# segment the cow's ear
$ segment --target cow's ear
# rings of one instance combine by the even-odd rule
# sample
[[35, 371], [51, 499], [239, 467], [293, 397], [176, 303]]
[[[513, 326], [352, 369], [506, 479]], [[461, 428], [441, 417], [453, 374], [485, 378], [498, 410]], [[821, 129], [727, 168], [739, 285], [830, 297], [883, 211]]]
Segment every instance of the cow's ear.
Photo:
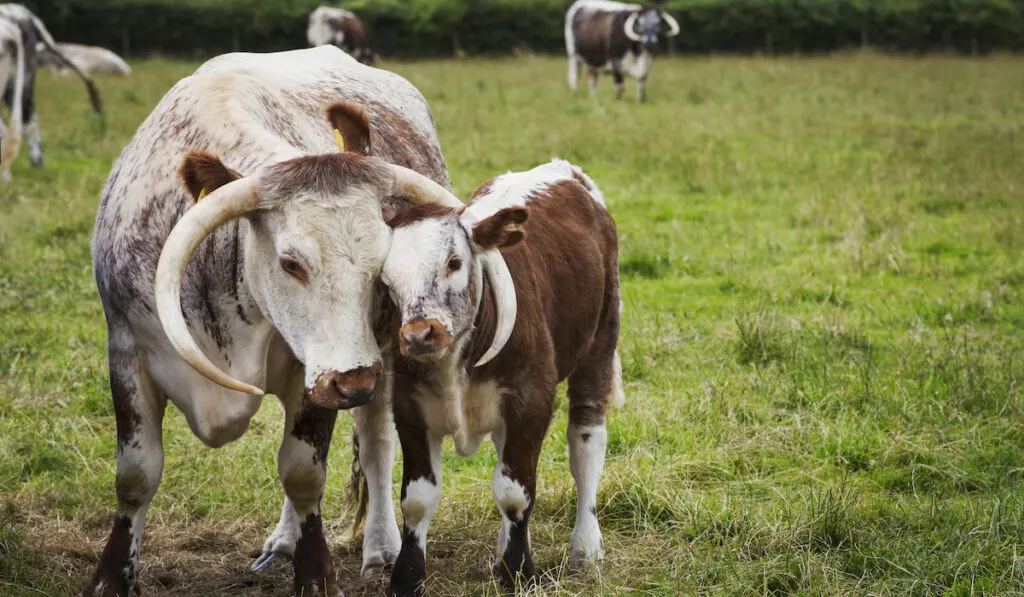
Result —
[[473, 225], [473, 239], [476, 245], [485, 250], [489, 249], [509, 247], [516, 245], [524, 239], [525, 233], [523, 227], [529, 216], [529, 210], [525, 207], [504, 208], [491, 216]]
[[356, 153], [363, 155], [369, 155], [371, 150], [370, 135], [370, 119], [363, 108], [348, 103], [340, 102], [328, 107], [326, 111], [328, 123], [341, 137], [344, 151]]
[[219, 158], [205, 151], [191, 151], [186, 155], [183, 163], [179, 170], [179, 174], [189, 193], [197, 201], [204, 193], [208, 194], [222, 186], [243, 177], [240, 173], [227, 167]]

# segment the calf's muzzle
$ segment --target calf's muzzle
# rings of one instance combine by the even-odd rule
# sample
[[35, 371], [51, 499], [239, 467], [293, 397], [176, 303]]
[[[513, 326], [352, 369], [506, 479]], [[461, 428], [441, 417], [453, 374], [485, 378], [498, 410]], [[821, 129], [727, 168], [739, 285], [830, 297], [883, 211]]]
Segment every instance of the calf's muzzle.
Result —
[[429, 355], [444, 349], [451, 344], [452, 340], [444, 325], [436, 319], [424, 319], [407, 322], [400, 328], [400, 350], [403, 356], [412, 357]]

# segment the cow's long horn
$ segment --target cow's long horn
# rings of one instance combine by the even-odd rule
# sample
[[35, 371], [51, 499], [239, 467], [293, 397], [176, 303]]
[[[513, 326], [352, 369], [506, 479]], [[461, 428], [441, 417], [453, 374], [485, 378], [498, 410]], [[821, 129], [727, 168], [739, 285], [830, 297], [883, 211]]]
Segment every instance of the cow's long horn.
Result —
[[664, 21], [669, 25], [670, 31], [666, 35], [666, 37], [673, 37], [679, 34], [680, 30], [678, 23], [671, 15], [664, 11], [661, 11], [661, 16]]
[[636, 33], [634, 29], [635, 23], [639, 15], [639, 12], [633, 12], [627, 19], [624, 25], [624, 31], [626, 36], [631, 40], [635, 42], [641, 42], [642, 38], [638, 35]]
[[[482, 366], [494, 358], [504, 347], [511, 335], [516, 321], [517, 303], [515, 291], [511, 275], [505, 260], [496, 249], [481, 254], [482, 263], [495, 298], [496, 314], [496, 326], [494, 335], [490, 346], [483, 356], [476, 362], [475, 366]], [[395, 194], [414, 203], [436, 203], [450, 207], [461, 208], [465, 205], [460, 200], [434, 181], [412, 170], [403, 167], [392, 165]]]
[[216, 190], [185, 213], [172, 230], [163, 247], [156, 271], [155, 290], [158, 315], [163, 329], [177, 353], [196, 370], [210, 380], [227, 388], [250, 394], [264, 395], [261, 389], [233, 378], [210, 361], [192, 337], [181, 309], [180, 298], [182, 278], [193, 252], [203, 240], [221, 225], [256, 209], [260, 202], [254, 178], [243, 178], [232, 182]]

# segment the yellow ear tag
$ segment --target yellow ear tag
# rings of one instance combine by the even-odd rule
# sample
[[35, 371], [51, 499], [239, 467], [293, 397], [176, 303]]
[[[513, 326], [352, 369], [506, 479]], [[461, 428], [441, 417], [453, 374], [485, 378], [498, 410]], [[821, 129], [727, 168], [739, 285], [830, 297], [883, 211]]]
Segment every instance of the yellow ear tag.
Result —
[[342, 135], [338, 129], [334, 129], [334, 136], [336, 144], [340, 152], [345, 153], [345, 144]]
[[197, 203], [203, 199], [206, 196], [207, 192], [205, 188], [202, 188], [200, 193], [197, 199], [196, 200]]

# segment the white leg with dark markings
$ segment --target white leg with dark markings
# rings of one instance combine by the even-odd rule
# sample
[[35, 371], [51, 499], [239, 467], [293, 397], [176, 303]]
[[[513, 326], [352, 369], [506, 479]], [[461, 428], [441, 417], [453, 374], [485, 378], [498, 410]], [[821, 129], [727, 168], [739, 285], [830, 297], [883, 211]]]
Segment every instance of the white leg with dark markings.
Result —
[[443, 436], [425, 432], [421, 438], [406, 437], [403, 449], [405, 459], [401, 507], [403, 515], [403, 533], [401, 550], [393, 568], [389, 594], [402, 597], [425, 595], [427, 535], [430, 523], [439, 505], [442, 492], [442, 475], [441, 460]]
[[363, 540], [363, 557], [361, 576], [367, 578], [379, 572], [387, 565], [395, 561], [401, 548], [402, 538], [397, 525], [392, 498], [392, 475], [396, 451], [395, 434], [389, 399], [391, 391], [390, 387], [384, 389], [375, 401], [352, 410], [360, 442], [359, 458], [360, 466], [367, 480], [368, 502], [367, 519]]
[[598, 487], [603, 471], [607, 441], [607, 432], [604, 424], [589, 426], [581, 426], [570, 423], [567, 429], [570, 469], [577, 488], [577, 515], [570, 542], [570, 565], [574, 567], [601, 561], [604, 557], [602, 537], [596, 513]]

